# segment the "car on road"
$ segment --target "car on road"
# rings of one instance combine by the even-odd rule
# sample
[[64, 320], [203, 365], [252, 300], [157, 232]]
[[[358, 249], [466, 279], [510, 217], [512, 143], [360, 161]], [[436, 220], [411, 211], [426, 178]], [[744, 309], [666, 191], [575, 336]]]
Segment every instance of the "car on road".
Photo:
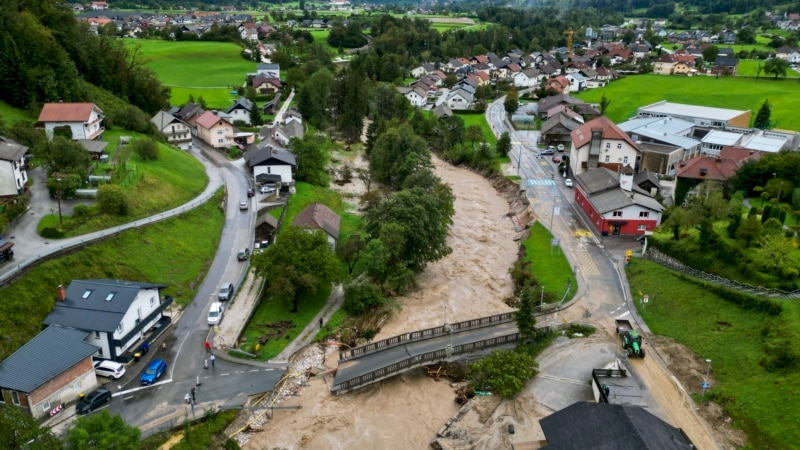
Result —
[[565, 146], [562, 144], [558, 144], [557, 148], [558, 152], [563, 152], [565, 150]]
[[561, 158], [557, 155], [552, 157], [552, 161], [555, 163], [559, 163], [561, 162]]
[[551, 148], [547, 148], [549, 149], [544, 150], [539, 154], [543, 155], [552, 155], [556, 152]]
[[150, 385], [156, 382], [162, 375], [165, 371], [167, 366], [166, 362], [160, 359], [156, 359], [151, 362], [140, 378], [140, 383], [143, 385]]
[[260, 192], [261, 194], [265, 194], [274, 193], [276, 189], [274, 185], [265, 185], [260, 188]]
[[243, 248], [245, 249], [240, 249], [237, 254], [237, 260], [240, 261], [244, 261], [248, 259], [250, 252], [248, 248]]
[[573, 187], [573, 182], [570, 178], [566, 178], [568, 179], [565, 179], [565, 186], [571, 188]]
[[233, 295], [234, 287], [232, 283], [228, 282], [223, 284], [222, 285], [219, 290], [218, 297], [219, 301], [226, 301], [230, 300]]
[[76, 411], [80, 414], [87, 414], [104, 404], [109, 402], [111, 398], [111, 393], [109, 389], [102, 387], [88, 395], [81, 398], [76, 406]]
[[125, 373], [125, 366], [117, 362], [112, 361], [108, 360], [100, 360], [94, 362], [94, 368], [96, 375], [106, 377], [112, 379], [120, 379]]
[[256, 190], [252, 188], [249, 188], [247, 191], [247, 195], [248, 197], [252, 197], [255, 196]]
[[239, 209], [242, 210], [247, 210], [249, 206], [247, 200], [243, 200], [239, 202]]

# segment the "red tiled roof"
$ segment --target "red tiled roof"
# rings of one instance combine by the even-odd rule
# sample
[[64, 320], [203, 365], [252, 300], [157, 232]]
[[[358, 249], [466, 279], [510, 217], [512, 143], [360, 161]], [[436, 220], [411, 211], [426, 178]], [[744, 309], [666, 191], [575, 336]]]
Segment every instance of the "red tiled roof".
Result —
[[46, 103], [41, 112], [38, 120], [41, 122], [85, 122], [89, 120], [94, 107], [94, 103]]
[[474, 56], [474, 58], [477, 62], [482, 64], [486, 64], [490, 61], [489, 60], [488, 56], [484, 55], [478, 55]]
[[705, 179], [717, 181], [725, 181], [730, 179], [735, 176], [740, 164], [732, 159], [708, 156], [699, 156], [681, 162], [675, 163], [675, 169], [676, 177], [699, 179]]
[[228, 122], [224, 119], [218, 116], [211, 111], [207, 111], [196, 119], [195, 123], [199, 126], [201, 126], [206, 129], [210, 129], [214, 126], [220, 121]]
[[740, 147], [727, 146], [723, 146], [720, 152], [720, 157], [724, 159], [730, 159], [742, 163], [749, 160], [757, 160], [764, 156], [762, 152]]
[[601, 116], [584, 124], [571, 132], [572, 141], [576, 149], [580, 148], [587, 144], [591, 141], [593, 129], [602, 129], [602, 139], [621, 140], [626, 142], [634, 148], [638, 149], [638, 147], [630, 137], [605, 116]]
[[303, 228], [322, 229], [337, 240], [339, 235], [340, 219], [339, 215], [324, 205], [317, 203], [308, 206], [295, 216], [292, 225], [299, 228]]

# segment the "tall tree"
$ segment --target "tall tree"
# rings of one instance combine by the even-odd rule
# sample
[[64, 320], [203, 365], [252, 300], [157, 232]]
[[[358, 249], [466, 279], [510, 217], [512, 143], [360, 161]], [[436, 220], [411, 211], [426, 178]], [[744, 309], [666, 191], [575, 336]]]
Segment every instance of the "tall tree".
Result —
[[768, 101], [768, 99], [766, 99], [759, 109], [755, 118], [753, 126], [757, 128], [765, 130], [770, 128], [771, 109], [771, 105]]
[[744, 239], [746, 244], [746, 248], [749, 248], [751, 242], [758, 240], [761, 236], [761, 231], [762, 227], [761, 223], [755, 215], [748, 217], [739, 227], [736, 234], [737, 238]]
[[48, 428], [40, 426], [38, 422], [28, 413], [24, 412], [22, 408], [10, 406], [0, 408], [0, 442], [3, 448], [12, 449], [47, 450], [62, 448], [62, 443]]
[[334, 80], [331, 72], [324, 68], [315, 72], [304, 84], [298, 94], [298, 110], [309, 123], [315, 127], [322, 130], [326, 129], [329, 122], [328, 109], [330, 105], [330, 95]]
[[505, 110], [508, 115], [512, 115], [519, 107], [519, 102], [518, 93], [516, 88], [512, 88], [508, 93], [504, 102], [504, 106]]
[[329, 177], [326, 169], [329, 159], [329, 155], [325, 148], [323, 139], [312, 133], [307, 133], [301, 138], [292, 138], [289, 143], [289, 150], [294, 153], [297, 160], [297, 180], [306, 182], [316, 186], [326, 187], [329, 182]]
[[601, 99], [600, 104], [600, 109], [601, 115], [605, 115], [606, 112], [611, 103], [611, 99], [610, 101], [604, 94]]
[[140, 429], [127, 425], [119, 415], [111, 415], [106, 409], [100, 412], [79, 418], [66, 434], [66, 449], [84, 450], [103, 449], [136, 450], [140, 449]]
[[512, 145], [509, 133], [507, 131], [503, 133], [497, 141], [496, 147], [497, 149], [497, 153], [502, 156], [507, 156], [512, 149]]
[[788, 61], [780, 58], [770, 58], [765, 61], [764, 66], [764, 73], [769, 75], [773, 75], [775, 80], [779, 76], [786, 77], [786, 73], [789, 67]]
[[410, 126], [403, 125], [398, 128], [388, 130], [377, 139], [370, 155], [370, 168], [376, 180], [383, 182], [387, 182], [395, 188], [402, 186], [405, 178], [418, 169], [432, 166], [431, 155], [426, 141], [414, 133]]
[[366, 243], [359, 234], [353, 234], [346, 240], [337, 244], [335, 251], [336, 256], [347, 265], [350, 276], [351, 275], [356, 264], [359, 260], [363, 251], [366, 249]]
[[278, 300], [284, 300], [290, 303], [292, 313], [297, 312], [301, 301], [308, 296], [314, 294], [328, 284], [340, 281], [343, 276], [340, 263], [327, 241], [326, 234], [322, 230], [312, 231], [289, 226], [281, 232], [281, 238], [264, 252], [254, 255], [252, 261], [257, 274], [265, 278], [266, 294]]

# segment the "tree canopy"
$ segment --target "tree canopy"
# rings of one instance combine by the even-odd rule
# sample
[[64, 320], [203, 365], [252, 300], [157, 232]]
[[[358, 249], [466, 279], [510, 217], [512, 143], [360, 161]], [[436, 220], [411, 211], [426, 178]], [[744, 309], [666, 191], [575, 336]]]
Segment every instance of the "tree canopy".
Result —
[[101, 449], [134, 450], [140, 449], [140, 429], [127, 425], [119, 415], [111, 415], [106, 409], [93, 414], [81, 417], [76, 421], [73, 427], [68, 430], [66, 437], [66, 449], [84, 450]]
[[417, 170], [432, 166], [431, 155], [426, 141], [414, 133], [410, 126], [404, 124], [403, 126], [385, 131], [377, 140], [369, 156], [370, 162], [370, 168], [376, 180], [388, 183], [393, 187], [399, 188], [407, 177]]

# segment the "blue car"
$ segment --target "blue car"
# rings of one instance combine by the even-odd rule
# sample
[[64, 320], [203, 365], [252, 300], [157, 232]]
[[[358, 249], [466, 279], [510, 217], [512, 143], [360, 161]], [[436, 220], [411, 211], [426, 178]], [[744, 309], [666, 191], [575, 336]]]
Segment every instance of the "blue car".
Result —
[[166, 362], [160, 359], [156, 359], [150, 363], [145, 371], [141, 376], [140, 381], [142, 385], [149, 385], [155, 383], [165, 371], [167, 366]]

